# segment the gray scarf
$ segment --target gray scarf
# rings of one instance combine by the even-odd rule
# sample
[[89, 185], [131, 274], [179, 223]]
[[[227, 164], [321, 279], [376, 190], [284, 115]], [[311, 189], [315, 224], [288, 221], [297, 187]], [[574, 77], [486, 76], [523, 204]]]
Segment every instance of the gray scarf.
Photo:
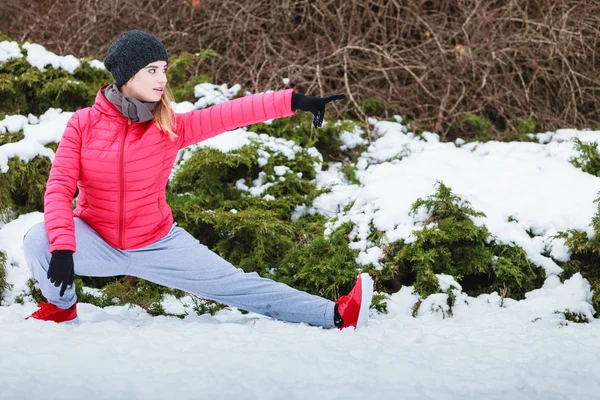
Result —
[[145, 122], [153, 119], [153, 115], [152, 112], [158, 102], [144, 102], [131, 97], [123, 96], [115, 83], [114, 83], [105, 88], [104, 95], [121, 113], [124, 117], [134, 122]]

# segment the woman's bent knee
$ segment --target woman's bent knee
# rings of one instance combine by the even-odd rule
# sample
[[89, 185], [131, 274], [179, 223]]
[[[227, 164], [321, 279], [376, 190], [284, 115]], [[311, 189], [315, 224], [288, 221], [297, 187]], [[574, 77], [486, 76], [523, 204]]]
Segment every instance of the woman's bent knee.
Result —
[[44, 222], [40, 222], [32, 227], [25, 235], [23, 239], [23, 249], [26, 254], [36, 253], [40, 251], [48, 250], [49, 243], [46, 231]]

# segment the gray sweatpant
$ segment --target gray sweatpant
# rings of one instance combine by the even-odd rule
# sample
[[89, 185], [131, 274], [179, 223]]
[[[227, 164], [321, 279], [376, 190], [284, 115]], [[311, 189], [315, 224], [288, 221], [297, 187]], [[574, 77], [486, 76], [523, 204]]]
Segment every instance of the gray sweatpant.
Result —
[[[134, 276], [209, 299], [288, 322], [301, 322], [326, 328], [334, 328], [334, 302], [294, 289], [284, 284], [260, 277], [257, 273], [245, 273], [217, 255], [175, 223], [167, 235], [155, 243], [136, 250], [121, 250], [111, 247], [89, 225], [79, 218], [75, 218], [75, 230], [77, 249], [73, 256], [76, 275], [99, 277], [122, 275]], [[46, 277], [50, 260], [49, 243], [44, 223], [35, 224], [25, 235], [23, 243], [25, 258], [34, 278], [39, 282], [40, 289], [49, 302], [61, 308], [68, 308], [76, 302], [75, 286], [71, 285], [60, 298], [59, 291]]]

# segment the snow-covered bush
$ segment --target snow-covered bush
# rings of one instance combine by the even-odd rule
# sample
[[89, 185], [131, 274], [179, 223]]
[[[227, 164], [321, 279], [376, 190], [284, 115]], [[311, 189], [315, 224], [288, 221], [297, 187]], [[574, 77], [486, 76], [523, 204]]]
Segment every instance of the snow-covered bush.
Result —
[[585, 142], [576, 137], [572, 139], [579, 156], [571, 158], [571, 163], [583, 171], [596, 176], [600, 176], [600, 154], [598, 150], [598, 142], [595, 141]]
[[589, 281], [593, 292], [592, 300], [592, 304], [595, 310], [595, 318], [600, 317], [600, 269], [599, 265], [600, 253], [600, 197], [596, 201], [598, 204], [598, 210], [592, 221], [594, 232], [593, 236], [589, 237], [585, 231], [573, 230], [562, 232], [557, 236], [564, 239], [570, 251], [570, 259], [560, 265], [565, 272], [561, 275], [561, 280], [566, 280], [578, 272]]
[[[8, 171], [5, 173], [0, 172], [0, 213], [10, 210], [16, 218], [18, 215], [34, 211], [43, 211], [43, 199], [46, 183], [50, 172], [51, 162], [48, 157], [38, 156], [28, 162], [22, 161], [15, 157], [8, 160]], [[57, 144], [53, 143], [47, 147], [56, 149]], [[5, 135], [0, 134], [0, 139]]]
[[249, 127], [250, 131], [258, 133], [264, 133], [270, 136], [275, 137], [282, 138], [293, 141], [298, 145], [306, 148], [313, 147], [317, 149], [322, 156], [325, 163], [332, 161], [352, 161], [356, 162], [357, 157], [367, 148], [365, 146], [366, 142], [360, 138], [351, 149], [344, 145], [344, 135], [352, 134], [365, 129], [365, 125], [361, 122], [357, 121], [346, 120], [333, 123], [325, 123], [320, 129], [314, 129], [312, 125], [312, 114], [300, 112], [292, 116], [281, 119], [276, 119], [267, 123], [263, 123], [255, 124]]
[[[72, 56], [59, 56], [46, 50], [43, 46], [27, 42], [23, 44], [0, 37], [0, 75], [0, 118], [7, 114], [41, 114], [51, 107], [74, 111], [80, 108], [92, 105], [99, 88], [103, 85], [113, 82], [113, 78], [100, 61], [89, 58], [76, 59]], [[194, 88], [197, 84], [212, 81], [207, 75], [193, 75], [187, 70], [191, 63], [217, 56], [214, 51], [208, 50], [194, 54], [183, 53], [170, 57], [168, 73], [169, 85], [177, 101], [195, 100]]]
[[[16, 42], [2, 42], [7, 48], [10, 43], [16, 50], [8, 60], [0, 63], [0, 110], [7, 114], [41, 114], [51, 107], [73, 110], [92, 104], [98, 89], [101, 85], [112, 81], [110, 74], [104, 69], [92, 67], [91, 60], [78, 60], [73, 58], [66, 60], [56, 57], [56, 61], [49, 65], [44, 62], [36, 64], [39, 54], [45, 51], [42, 46], [27, 43], [19, 46]], [[53, 60], [49, 56], [46, 60]]]
[[526, 292], [541, 287], [545, 274], [541, 268], [534, 266], [521, 248], [500, 242], [493, 237], [485, 226], [473, 223], [475, 218], [485, 215], [470, 208], [470, 203], [453, 194], [450, 188], [439, 182], [437, 192], [426, 199], [418, 199], [412, 206], [413, 215], [424, 212], [427, 217], [422, 229], [414, 231], [415, 240], [409, 243], [402, 241], [392, 243], [385, 251], [386, 257], [383, 261], [384, 270], [392, 269], [396, 280], [400, 280], [402, 285], [413, 285], [422, 298], [440, 292], [437, 274], [450, 275], [462, 286], [462, 290], [472, 296], [496, 291], [512, 298], [523, 299]]
[[189, 101], [194, 102], [197, 100], [194, 94], [194, 89], [196, 85], [212, 81], [211, 77], [205, 74], [195, 75], [188, 73], [188, 68], [199, 61], [219, 56], [217, 53], [211, 50], [205, 50], [195, 54], [183, 52], [172, 57], [170, 56], [168, 73], [169, 85], [176, 100], [179, 101]]

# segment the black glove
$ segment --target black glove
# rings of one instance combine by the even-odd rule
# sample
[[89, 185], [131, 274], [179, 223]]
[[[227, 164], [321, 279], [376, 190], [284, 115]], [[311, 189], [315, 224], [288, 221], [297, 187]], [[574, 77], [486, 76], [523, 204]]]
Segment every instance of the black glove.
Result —
[[313, 120], [313, 124], [316, 129], [322, 126], [325, 109], [326, 104], [333, 101], [345, 99], [346, 95], [335, 95], [324, 98], [307, 96], [301, 93], [294, 92], [292, 95], [292, 110], [299, 110], [312, 112], [314, 116]]
[[60, 292], [60, 296], [62, 297], [67, 287], [74, 283], [74, 270], [73, 251], [69, 250], [54, 250], [52, 254], [47, 275], [47, 277], [56, 288], [62, 285]]

